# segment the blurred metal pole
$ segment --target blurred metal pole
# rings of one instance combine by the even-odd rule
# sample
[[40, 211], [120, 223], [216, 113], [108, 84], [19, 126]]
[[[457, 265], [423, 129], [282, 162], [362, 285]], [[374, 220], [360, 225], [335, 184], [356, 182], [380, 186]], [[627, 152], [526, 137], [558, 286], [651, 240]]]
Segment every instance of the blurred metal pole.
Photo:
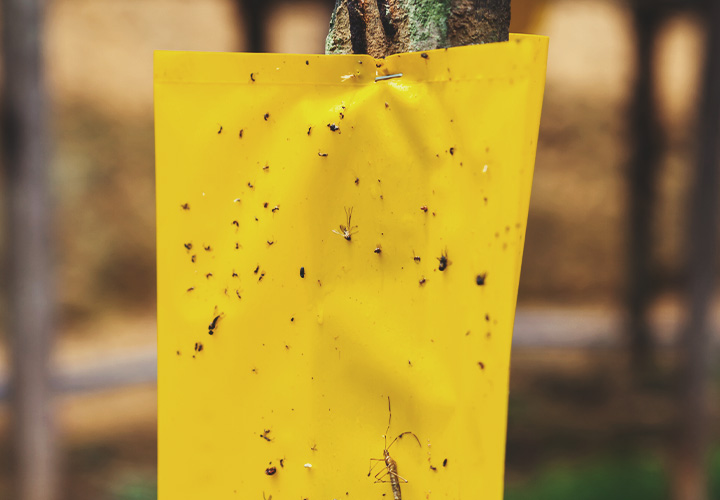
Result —
[[42, 35], [44, 2], [37, 0], [2, 0], [3, 77], [2, 138], [3, 163], [6, 174], [5, 198], [7, 205], [6, 246], [8, 254], [8, 332], [11, 345], [13, 433], [16, 471], [15, 498], [19, 500], [54, 500], [57, 496], [57, 460], [49, 370], [49, 360], [53, 326], [53, 288], [50, 240], [52, 211], [49, 200], [47, 99], [42, 76], [43, 67]]
[[698, 144], [694, 182], [690, 196], [687, 268], [689, 281], [688, 292], [688, 318], [681, 345], [678, 407], [680, 415], [678, 439], [673, 456], [675, 460], [673, 487], [675, 500], [708, 500], [708, 454], [710, 438], [708, 417], [709, 397], [709, 382], [711, 347], [708, 314], [713, 293], [718, 249], [718, 196], [720, 185], [720, 51], [720, 1], [709, 1], [706, 16], [707, 38], [704, 73], [699, 115]]
[[631, 4], [636, 38], [636, 74], [630, 111], [631, 155], [628, 173], [629, 190], [628, 265], [628, 321], [627, 330], [632, 371], [642, 379], [650, 373], [654, 364], [654, 346], [648, 317], [650, 304], [653, 298], [652, 231], [656, 199], [656, 191], [661, 143], [661, 131], [658, 116], [654, 78], [654, 50], [662, 17], [661, 10], [654, 2], [637, 0]]

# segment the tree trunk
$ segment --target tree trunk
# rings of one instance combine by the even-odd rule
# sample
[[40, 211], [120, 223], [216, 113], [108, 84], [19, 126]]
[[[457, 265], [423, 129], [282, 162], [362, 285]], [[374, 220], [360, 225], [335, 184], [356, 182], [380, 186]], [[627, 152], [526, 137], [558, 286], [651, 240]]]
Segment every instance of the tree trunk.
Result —
[[663, 16], [656, 5], [638, 1], [633, 7], [633, 18], [636, 36], [636, 72], [633, 97], [630, 112], [631, 134], [631, 157], [628, 174], [629, 187], [628, 268], [628, 336], [630, 356], [633, 371], [641, 380], [650, 373], [653, 366], [653, 345], [648, 316], [650, 304], [653, 298], [652, 238], [653, 214], [655, 210], [657, 177], [659, 172], [659, 160], [662, 141], [657, 109], [654, 79], [654, 49]]
[[510, 0], [337, 0], [326, 44], [326, 54], [368, 54], [379, 59], [396, 53], [419, 51], [456, 46], [504, 41], [508, 41], [510, 18]]
[[8, 329], [11, 348], [12, 406], [16, 491], [12, 497], [21, 500], [54, 500], [57, 496], [57, 480], [55, 438], [51, 401], [49, 362], [53, 320], [50, 239], [51, 234], [48, 177], [48, 142], [45, 91], [42, 76], [42, 31], [43, 3], [38, 0], [4, 0], [2, 17], [4, 94], [3, 99], [3, 158], [6, 177], [7, 226], [6, 235], [8, 258]]
[[707, 30], [707, 43], [698, 134], [698, 151], [694, 183], [691, 194], [688, 242], [689, 312], [681, 347], [678, 408], [680, 413], [677, 446], [673, 454], [675, 462], [673, 482], [674, 498], [678, 500], [708, 500], [708, 447], [710, 440], [708, 416], [709, 380], [711, 348], [708, 315], [714, 286], [718, 246], [718, 202], [720, 146], [720, 29], [720, 2], [709, 2], [709, 12], [705, 15]]

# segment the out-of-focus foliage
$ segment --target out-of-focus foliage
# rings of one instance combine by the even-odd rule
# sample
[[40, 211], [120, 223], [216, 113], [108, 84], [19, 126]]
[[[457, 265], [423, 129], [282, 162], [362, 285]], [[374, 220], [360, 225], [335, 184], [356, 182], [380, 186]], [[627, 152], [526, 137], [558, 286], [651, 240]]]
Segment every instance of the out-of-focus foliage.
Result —
[[[509, 485], [506, 489], [505, 500], [603, 500], [612, 499], [653, 500], [665, 500], [670, 498], [669, 490], [670, 484], [666, 466], [655, 456], [645, 455], [632, 458], [625, 456], [609, 456], [602, 459], [596, 459], [586, 465], [557, 465], [540, 474], [535, 478], [523, 484]], [[720, 499], [720, 452], [716, 452], [711, 462], [711, 482], [710, 500]]]

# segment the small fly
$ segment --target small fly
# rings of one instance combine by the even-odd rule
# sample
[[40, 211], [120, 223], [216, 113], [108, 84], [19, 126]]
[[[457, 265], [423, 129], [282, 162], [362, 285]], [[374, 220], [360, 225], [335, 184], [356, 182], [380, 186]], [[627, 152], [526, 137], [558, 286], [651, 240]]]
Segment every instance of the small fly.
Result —
[[441, 252], [441, 257], [438, 258], [439, 262], [439, 265], [438, 270], [440, 271], [444, 271], [450, 263], [448, 259], [448, 254], [446, 249], [444, 252]]
[[348, 241], [351, 241], [351, 236], [357, 232], [357, 226], [352, 226], [351, 221], [353, 207], [345, 208], [346, 217], [347, 221], [347, 225], [339, 225], [340, 231], [332, 230], [332, 232], [339, 235], [343, 237]]

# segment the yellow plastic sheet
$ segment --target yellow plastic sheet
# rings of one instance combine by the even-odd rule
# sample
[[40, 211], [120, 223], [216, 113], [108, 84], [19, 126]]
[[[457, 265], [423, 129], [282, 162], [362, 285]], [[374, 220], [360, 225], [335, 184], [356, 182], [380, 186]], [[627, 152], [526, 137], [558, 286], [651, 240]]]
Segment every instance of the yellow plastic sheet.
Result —
[[[155, 53], [155, 97], [157, 176], [159, 411], [159, 499], [393, 499], [390, 477], [382, 460], [368, 477], [372, 458], [383, 459], [383, 448], [402, 432], [411, 431], [387, 450], [397, 465], [403, 499], [502, 499], [511, 337], [545, 77], [547, 38], [515, 35], [510, 42], [397, 55], [379, 61], [368, 57], [172, 52]], [[379, 75], [403, 75], [375, 81]]]

